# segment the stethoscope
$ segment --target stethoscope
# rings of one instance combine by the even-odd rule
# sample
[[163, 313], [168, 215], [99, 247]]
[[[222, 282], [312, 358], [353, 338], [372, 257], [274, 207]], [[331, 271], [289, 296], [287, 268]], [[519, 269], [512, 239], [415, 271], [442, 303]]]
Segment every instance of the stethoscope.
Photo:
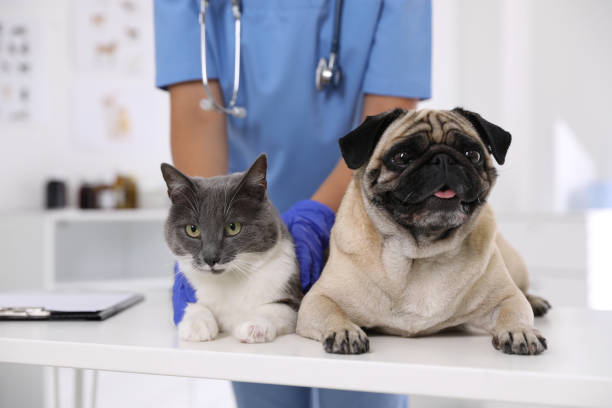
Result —
[[[247, 113], [245, 108], [236, 105], [240, 79], [240, 42], [242, 7], [241, 0], [232, 0], [232, 9], [235, 25], [234, 81], [232, 95], [229, 104], [225, 106], [216, 102], [209, 87], [206, 66], [206, 10], [209, 5], [209, 0], [200, 0], [200, 9], [199, 18], [201, 37], [201, 57], [202, 81], [205, 89], [206, 97], [200, 101], [200, 107], [206, 111], [215, 110], [239, 118], [244, 118]], [[317, 66], [315, 74], [315, 88], [320, 91], [329, 86], [336, 87], [341, 83], [342, 72], [339, 63], [339, 45], [340, 25], [343, 0], [336, 0], [332, 41], [329, 59], [321, 58]]]

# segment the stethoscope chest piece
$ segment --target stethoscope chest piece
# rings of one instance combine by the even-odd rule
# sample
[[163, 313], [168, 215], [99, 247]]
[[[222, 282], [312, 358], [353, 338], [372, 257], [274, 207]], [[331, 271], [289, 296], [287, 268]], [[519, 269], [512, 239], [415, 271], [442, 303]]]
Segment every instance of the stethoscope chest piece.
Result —
[[329, 57], [329, 61], [324, 57], [319, 60], [315, 75], [315, 83], [316, 89], [320, 91], [330, 85], [335, 88], [339, 85], [342, 79], [342, 71], [339, 65], [338, 59], [339, 53], [339, 47], [340, 25], [342, 14], [342, 6], [343, 0], [336, 0], [335, 15], [334, 14], [333, 34], [330, 53]]
[[320, 91], [326, 87], [331, 84], [333, 87], [337, 87], [340, 83], [342, 78], [342, 73], [340, 67], [335, 64], [335, 54], [330, 54], [330, 59], [329, 64], [326, 58], [321, 58], [318, 63], [315, 75], [315, 81], [316, 89]]

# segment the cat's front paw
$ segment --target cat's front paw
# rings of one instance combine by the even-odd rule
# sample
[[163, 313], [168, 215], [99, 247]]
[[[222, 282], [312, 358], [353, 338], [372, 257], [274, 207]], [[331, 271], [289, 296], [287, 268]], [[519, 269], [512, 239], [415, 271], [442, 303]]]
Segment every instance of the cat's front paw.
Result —
[[209, 309], [202, 305], [196, 303], [190, 304], [186, 307], [184, 316], [178, 326], [179, 339], [196, 342], [203, 341], [208, 341], [216, 338], [219, 332], [219, 329], [216, 321]]
[[261, 319], [243, 322], [237, 325], [234, 331], [234, 336], [240, 341], [244, 343], [259, 343], [270, 342], [276, 338], [276, 329], [268, 320]]

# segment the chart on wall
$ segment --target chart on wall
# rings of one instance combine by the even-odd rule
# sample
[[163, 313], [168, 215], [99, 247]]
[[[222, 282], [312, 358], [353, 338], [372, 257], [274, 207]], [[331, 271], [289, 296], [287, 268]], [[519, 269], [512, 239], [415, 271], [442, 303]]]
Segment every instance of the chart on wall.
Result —
[[147, 138], [154, 134], [153, 123], [151, 119], [150, 108], [147, 103], [143, 102], [141, 86], [133, 84], [128, 80], [113, 80], [111, 84], [103, 82], [97, 83], [77, 78], [74, 89], [73, 98], [75, 102], [73, 113], [74, 117], [73, 124], [78, 146], [88, 149], [100, 149], [117, 147], [122, 150], [132, 148], [136, 150], [147, 143]]
[[75, 44], [76, 65], [78, 70], [82, 72], [105, 72], [121, 74], [141, 75], [148, 60], [148, 50], [145, 43], [147, 39], [145, 34], [151, 23], [151, 11], [148, 2], [140, 0], [80, 0], [74, 2]]
[[41, 54], [42, 46], [42, 37], [36, 25], [30, 22], [0, 17], [0, 122], [7, 123], [25, 123], [39, 120], [44, 110], [42, 103], [44, 88], [41, 83], [41, 73], [45, 71], [42, 66], [44, 59]]
[[77, 144], [82, 147], [95, 149], [106, 148], [124, 149], [131, 146], [137, 149], [151, 133], [151, 112], [155, 112], [157, 107], [155, 98], [150, 97], [154, 93], [153, 70], [154, 64], [152, 6], [149, 0], [79, 0], [74, 3], [74, 57], [75, 73], [73, 85], [73, 128]]

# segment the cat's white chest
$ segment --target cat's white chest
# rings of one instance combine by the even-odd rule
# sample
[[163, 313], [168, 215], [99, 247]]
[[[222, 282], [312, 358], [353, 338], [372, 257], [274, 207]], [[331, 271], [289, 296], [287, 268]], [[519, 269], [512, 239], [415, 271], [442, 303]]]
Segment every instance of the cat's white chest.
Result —
[[257, 278], [246, 279], [230, 272], [224, 279], [219, 279], [220, 283], [203, 285], [196, 290], [197, 302], [205, 305], [210, 309], [217, 320], [222, 331], [231, 331], [235, 325], [247, 315], [249, 311], [265, 303], [265, 299], [269, 299], [269, 294], [264, 291]]
[[218, 275], [200, 271], [193, 270], [187, 266], [180, 265], [186, 276], [196, 291], [197, 303], [206, 306], [213, 314], [221, 331], [232, 332], [236, 326], [255, 315], [262, 306], [284, 299], [288, 284], [294, 274], [298, 273], [295, 261], [293, 244], [289, 241], [280, 241], [276, 246], [264, 254], [244, 254], [238, 255], [237, 260], [240, 265], [248, 265], [248, 268], [236, 268], [230, 267], [224, 272]]

